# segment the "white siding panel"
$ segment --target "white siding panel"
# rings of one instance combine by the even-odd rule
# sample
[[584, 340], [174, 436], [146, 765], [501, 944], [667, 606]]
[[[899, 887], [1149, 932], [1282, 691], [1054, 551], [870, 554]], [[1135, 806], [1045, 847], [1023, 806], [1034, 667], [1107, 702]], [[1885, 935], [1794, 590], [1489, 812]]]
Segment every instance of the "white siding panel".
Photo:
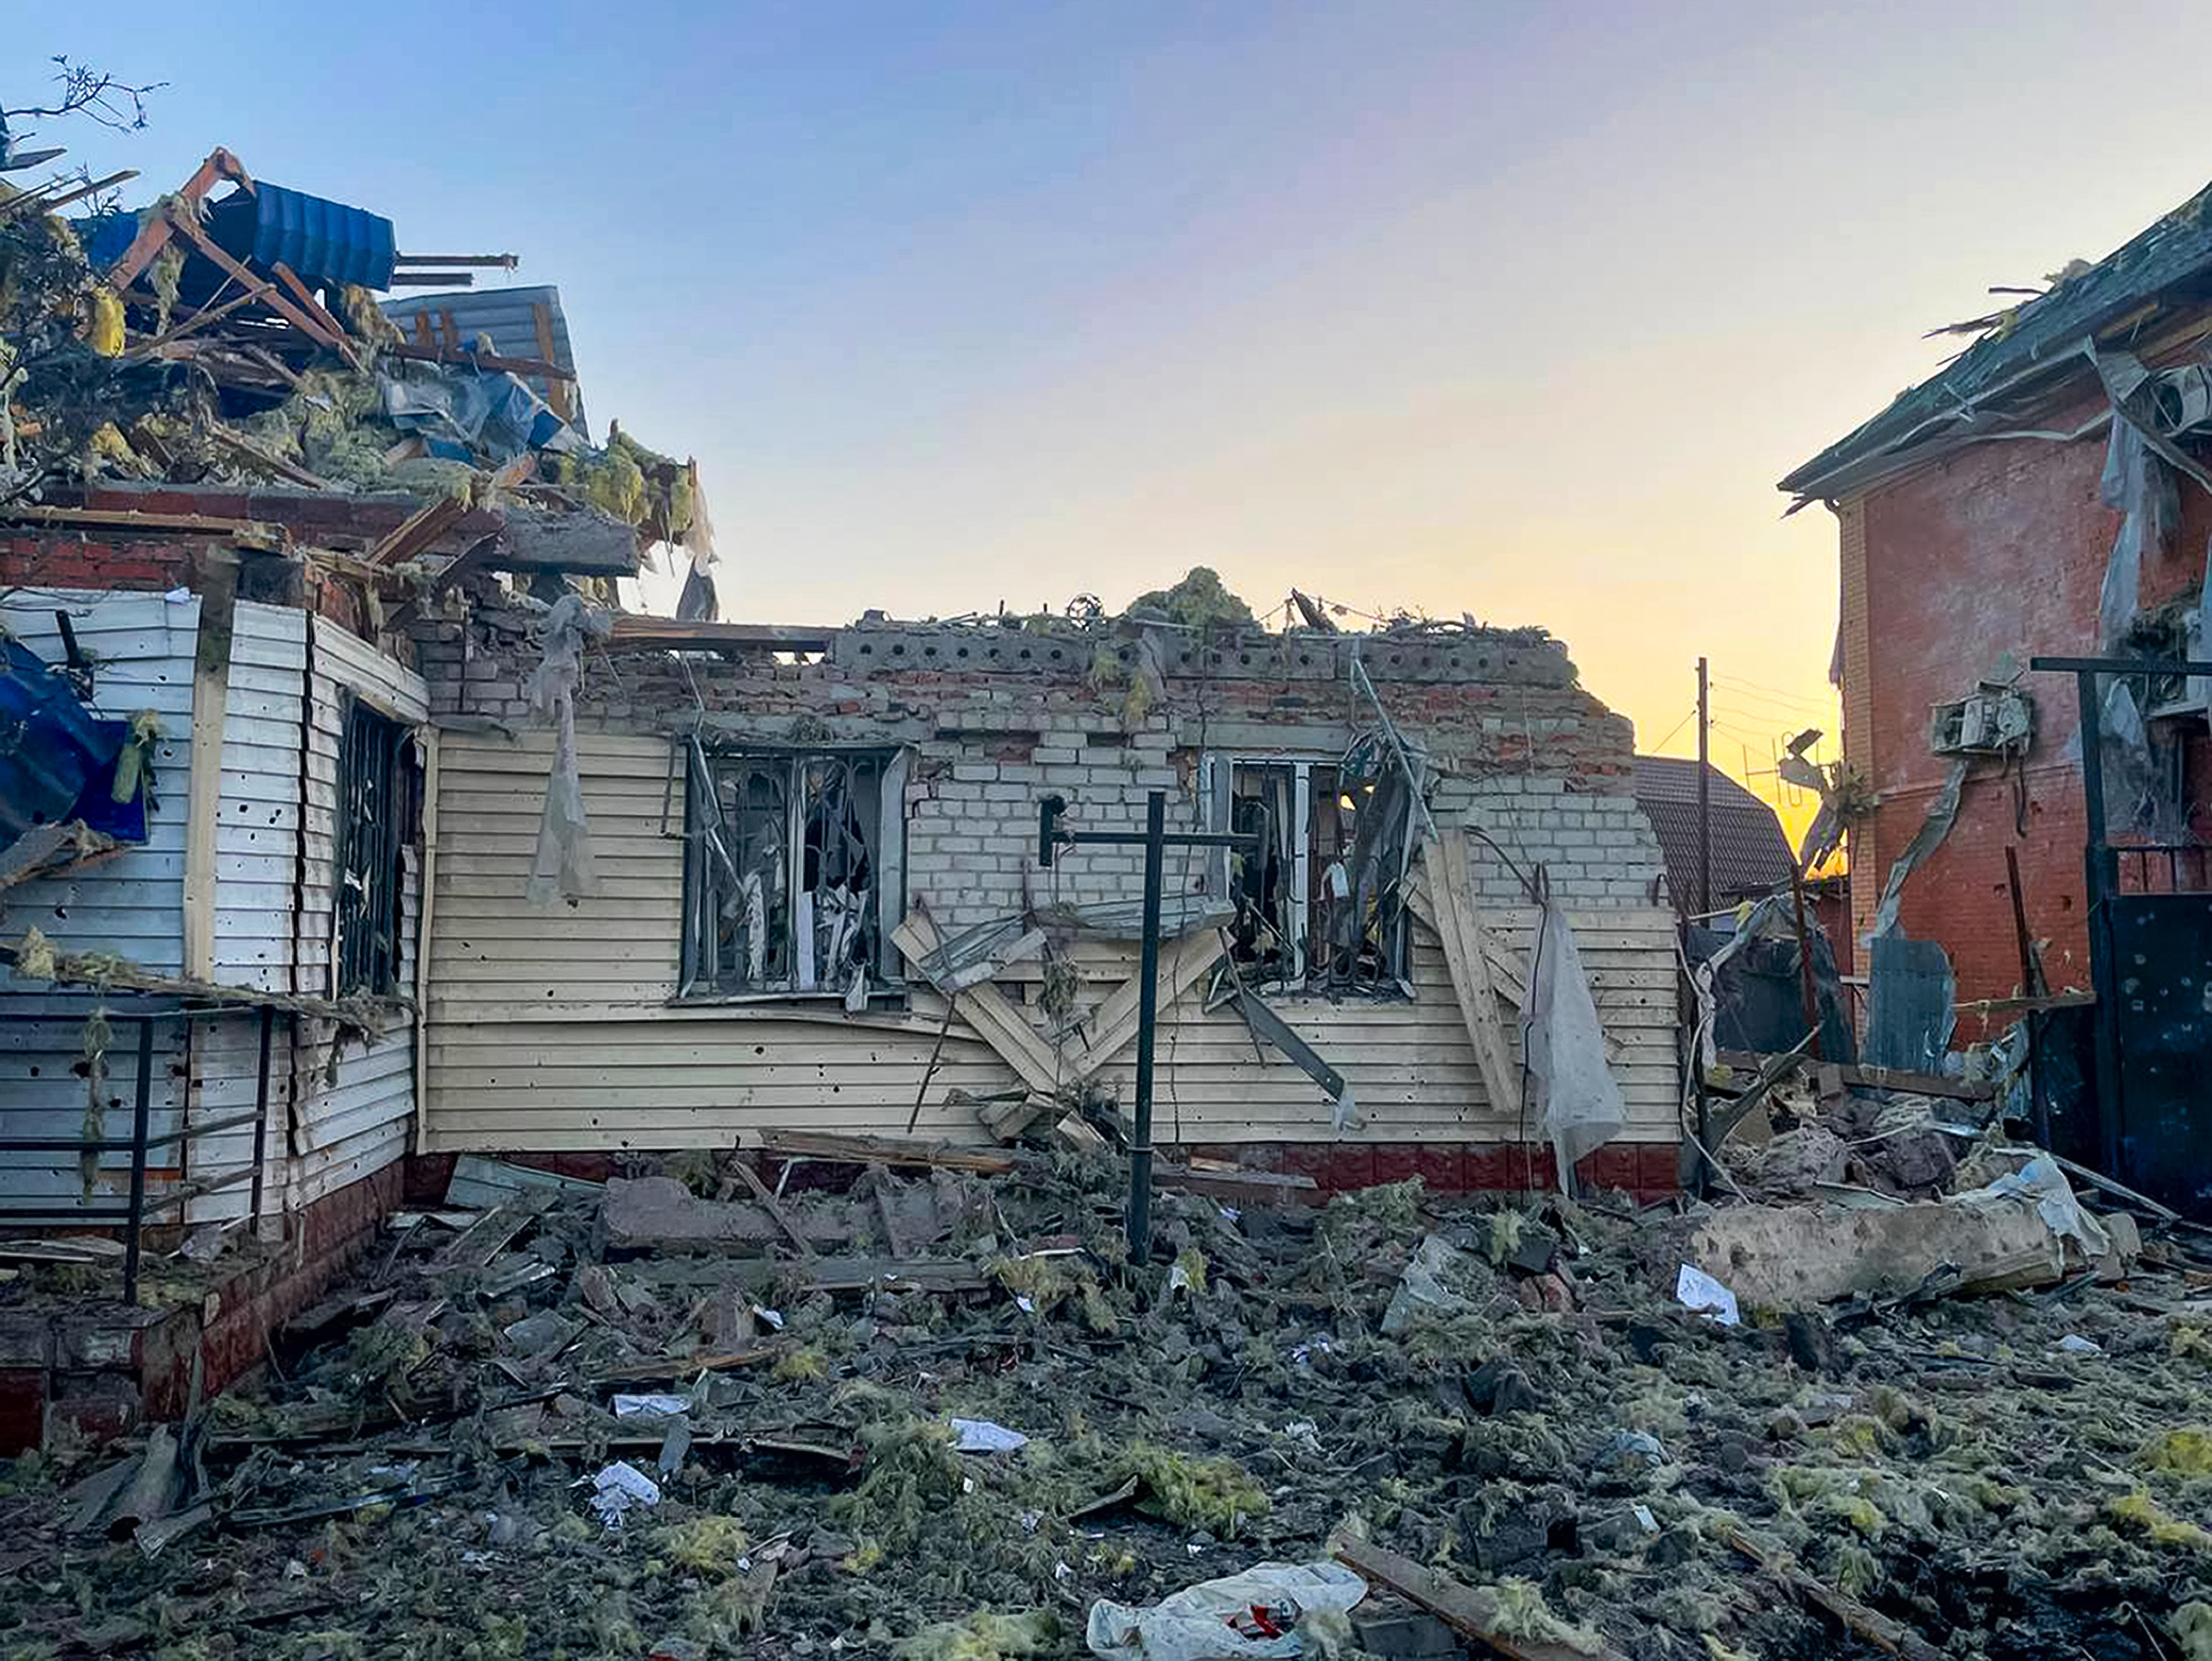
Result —
[[[428, 689], [417, 674], [339, 627], [311, 618], [310, 721], [307, 728], [307, 797], [301, 819], [301, 903], [291, 939], [299, 989], [320, 995], [331, 992], [331, 936], [335, 908], [337, 765], [348, 693], [410, 727], [428, 720]], [[404, 1020], [371, 1042], [343, 1048], [332, 1078], [325, 1072], [333, 1031], [328, 1022], [301, 1022], [297, 1106], [290, 1118], [291, 1204], [301, 1206], [405, 1154], [415, 1112], [413, 1025]], [[404, 995], [413, 995], [420, 904], [418, 858], [411, 848], [404, 858], [399, 987]]]
[[[11, 939], [36, 925], [66, 952], [115, 952], [154, 971], [176, 972], [182, 959], [182, 874], [191, 728], [191, 672], [199, 612], [196, 597], [173, 602], [161, 595], [22, 590], [0, 599], [0, 625], [51, 664], [66, 658], [55, 611], [66, 611], [79, 644], [95, 666], [94, 710], [103, 718], [126, 720], [150, 709], [161, 721], [148, 841], [82, 873], [22, 884], [0, 897], [0, 933]], [[0, 1021], [0, 1133], [11, 1137], [70, 1137], [84, 1133], [91, 1103], [80, 1066], [93, 998], [19, 981], [0, 970], [8, 1020]], [[105, 1154], [88, 1201], [76, 1158], [66, 1154], [0, 1154], [0, 1202], [64, 1207], [112, 1205], [127, 1194], [128, 1154]], [[133, 1001], [118, 998], [98, 1123], [101, 1135], [121, 1138], [131, 1133], [136, 1074], [137, 1027], [119, 1016]], [[156, 1136], [176, 1128], [185, 1053], [182, 1023], [167, 1019], [156, 1025], [149, 1129]], [[176, 1153], [157, 1153], [149, 1193], [159, 1196]]]

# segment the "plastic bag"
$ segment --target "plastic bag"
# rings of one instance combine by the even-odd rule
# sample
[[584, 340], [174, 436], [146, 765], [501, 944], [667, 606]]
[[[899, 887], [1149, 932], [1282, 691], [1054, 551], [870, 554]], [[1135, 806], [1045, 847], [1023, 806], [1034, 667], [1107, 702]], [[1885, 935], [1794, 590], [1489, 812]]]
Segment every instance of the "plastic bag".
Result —
[[1524, 1009], [1523, 1036], [1533, 1104], [1545, 1135], [1553, 1144], [1562, 1184], [1577, 1161], [1618, 1135], [1626, 1123], [1625, 1103], [1606, 1060], [1603, 1032], [1571, 932], [1562, 911], [1547, 907], [1537, 947], [1534, 976]]
[[[1100, 1601], [1091, 1609], [1085, 1640], [1091, 1652], [1109, 1661], [1240, 1661], [1301, 1656], [1306, 1652], [1297, 1627], [1301, 1619], [1317, 1613], [1344, 1614], [1365, 1597], [1368, 1586], [1359, 1575], [1332, 1561], [1300, 1565], [1267, 1561], [1239, 1574], [1190, 1586], [1146, 1609]], [[1271, 1613], [1268, 1624], [1285, 1628], [1273, 1636], [1252, 1636], [1231, 1621], [1247, 1621], [1255, 1609]]]

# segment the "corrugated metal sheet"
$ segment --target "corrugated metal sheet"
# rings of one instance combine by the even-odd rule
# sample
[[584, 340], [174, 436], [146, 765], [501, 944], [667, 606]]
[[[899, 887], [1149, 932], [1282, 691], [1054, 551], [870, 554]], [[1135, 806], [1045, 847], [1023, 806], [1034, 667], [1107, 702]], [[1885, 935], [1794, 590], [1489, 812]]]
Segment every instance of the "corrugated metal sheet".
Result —
[[[174, 972], [181, 966], [185, 792], [191, 728], [191, 678], [198, 614], [197, 597], [173, 602], [160, 595], [23, 590], [0, 599], [0, 626], [51, 663], [65, 656], [54, 611], [66, 609], [81, 646], [98, 664], [95, 701], [99, 714], [122, 720], [149, 709], [160, 717], [163, 735], [155, 746], [156, 791], [146, 843], [80, 874], [23, 884], [4, 896], [4, 932], [12, 938], [35, 924], [67, 951], [113, 951], [155, 970]], [[0, 1023], [0, 1121], [14, 1136], [68, 1136], [80, 1134], [87, 1118], [88, 1088], [77, 1071], [93, 999], [19, 982], [0, 970], [0, 1008], [49, 1018], [33, 1024]], [[0, 1194], [67, 1205], [82, 1199], [82, 1179], [73, 1158], [46, 1154], [0, 1154]], [[185, 1062], [181, 1028], [172, 1022], [157, 1030], [152, 1104], [155, 1135], [174, 1129]], [[135, 1068], [136, 1031], [118, 1022], [103, 1105], [106, 1135], [127, 1135]], [[110, 1155], [93, 1204], [112, 1204], [126, 1179], [127, 1159]]]
[[[651, 736], [580, 735], [583, 778], [604, 891], [548, 912], [524, 901], [551, 742], [449, 733], [441, 739], [439, 866], [432, 916], [427, 1144], [438, 1151], [726, 1146], [737, 1135], [772, 1127], [902, 1133], [935, 1039], [941, 1005], [920, 992], [910, 1016], [848, 1023], [835, 1011], [667, 1006], [677, 975], [682, 843], [659, 830], [668, 747]], [[1417, 935], [1411, 1001], [1369, 1004], [1285, 998], [1275, 1006], [1302, 1035], [1351, 1079], [1365, 1117], [1357, 1140], [1512, 1140], [1517, 1128], [1491, 1111], [1439, 952]], [[1198, 1141], [1331, 1140], [1328, 1106], [1308, 1079], [1276, 1054], [1259, 1061], [1241, 1021], [1186, 1000], [1167, 1013], [1159, 1048], [1161, 1135]], [[1677, 1111], [1672, 915], [1649, 908], [1623, 908], [1572, 914], [1601, 1011], [1623, 1050], [1617, 1065], [1636, 1140], [1672, 1141]], [[957, 1035], [945, 1045], [921, 1118], [924, 1135], [973, 1135], [972, 1110], [943, 1105], [946, 1087], [989, 1092], [1014, 1082], [1009, 1069], [980, 1042]], [[1133, 970], [1133, 946], [1086, 940], [1077, 948], [1088, 998], [1100, 998]], [[1520, 911], [1494, 919], [1510, 941], [1530, 938], [1532, 915]], [[1034, 996], [1036, 964], [1012, 970], [1001, 983], [1016, 995]], [[933, 873], [924, 865], [909, 872], [909, 891], [927, 897]], [[1127, 1058], [1106, 1077], [1127, 1098], [1133, 1086]]]
[[392, 221], [362, 209], [258, 179], [252, 194], [240, 190], [214, 206], [208, 220], [211, 236], [228, 252], [266, 271], [281, 260], [311, 287], [349, 283], [380, 290], [390, 287], [396, 256], [396, 239]]
[[[434, 338], [448, 313], [464, 346], [473, 344], [478, 334], [489, 334], [499, 356], [548, 360], [574, 373], [576, 364], [557, 287], [550, 284], [405, 295], [380, 302], [382, 309], [411, 340], [425, 331]], [[573, 404], [571, 424], [588, 438], [588, 428], [580, 382], [567, 384]], [[545, 307], [553, 348], [549, 359], [538, 327], [537, 307]], [[528, 385], [550, 404], [557, 405], [553, 388], [544, 377], [526, 377]]]

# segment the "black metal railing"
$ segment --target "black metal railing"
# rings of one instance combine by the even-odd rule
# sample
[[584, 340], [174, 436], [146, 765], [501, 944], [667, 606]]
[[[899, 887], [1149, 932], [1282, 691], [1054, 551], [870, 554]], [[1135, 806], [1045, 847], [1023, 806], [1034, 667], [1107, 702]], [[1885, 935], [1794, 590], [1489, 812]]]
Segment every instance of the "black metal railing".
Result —
[[[182, 1093], [177, 1109], [178, 1128], [155, 1135], [151, 1129], [155, 1026], [237, 1015], [237, 1007], [188, 1007], [171, 1002], [162, 1008], [116, 1007], [154, 995], [117, 993], [103, 995], [100, 1007], [112, 1029], [137, 1028], [131, 1133], [128, 1137], [0, 1136], [0, 1153], [32, 1153], [100, 1155], [127, 1151], [131, 1157], [127, 1201], [119, 1204], [21, 1202], [3, 1192], [8, 1171], [0, 1167], [0, 1222], [85, 1226], [120, 1226], [124, 1232], [124, 1301], [137, 1302], [143, 1232], [149, 1212], [174, 1208], [180, 1226], [190, 1201], [251, 1179], [250, 1217], [258, 1225], [262, 1212], [274, 1009], [264, 1006], [258, 1010], [258, 1064], [253, 1110], [201, 1123], [187, 1123], [189, 1089]], [[149, 1153], [251, 1126], [254, 1133], [251, 1165], [236, 1171], [182, 1181], [149, 1196]], [[78, 1013], [0, 1008], [0, 1025], [65, 1025], [80, 1019]], [[0, 1111], [53, 1110], [22, 1104], [3, 1104]]]

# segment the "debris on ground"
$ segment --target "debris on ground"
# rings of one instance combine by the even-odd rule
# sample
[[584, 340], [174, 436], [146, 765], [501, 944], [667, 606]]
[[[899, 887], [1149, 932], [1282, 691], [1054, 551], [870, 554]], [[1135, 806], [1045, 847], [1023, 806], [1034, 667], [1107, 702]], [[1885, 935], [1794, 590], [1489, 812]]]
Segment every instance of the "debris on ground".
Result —
[[[734, 1173], [747, 1154], [635, 1160], [607, 1184], [537, 1182], [473, 1165], [456, 1187], [465, 1204], [410, 1212], [358, 1277], [273, 1343], [258, 1381], [131, 1450], [58, 1451], [0, 1468], [0, 1653], [558, 1656], [1506, 1656], [1683, 1661], [1877, 1652], [2026, 1660], [2171, 1654], [2212, 1623], [2212, 1268], [2194, 1230], [2152, 1217], [2139, 1232], [2085, 1183], [2061, 1193], [2035, 1152], [1984, 1139], [1961, 1149], [1964, 1188], [1887, 1208], [1679, 1203], [1642, 1209], [1604, 1194], [1444, 1200], [1415, 1181], [1327, 1203], [1224, 1205], [1173, 1189], [1158, 1194], [1152, 1262], [1124, 1261], [1121, 1176], [1111, 1160], [1069, 1153], [1004, 1156], [993, 1172], [902, 1155], [896, 1147]], [[2061, 1277], [2039, 1286], [1933, 1279], [1781, 1313], [1762, 1303], [1758, 1263], [1699, 1270], [1741, 1299], [1735, 1323], [1716, 1318], [1690, 1243], [1734, 1216], [1997, 1211]], [[2126, 1280], [2103, 1281], [2084, 1237], [2135, 1242]]]

